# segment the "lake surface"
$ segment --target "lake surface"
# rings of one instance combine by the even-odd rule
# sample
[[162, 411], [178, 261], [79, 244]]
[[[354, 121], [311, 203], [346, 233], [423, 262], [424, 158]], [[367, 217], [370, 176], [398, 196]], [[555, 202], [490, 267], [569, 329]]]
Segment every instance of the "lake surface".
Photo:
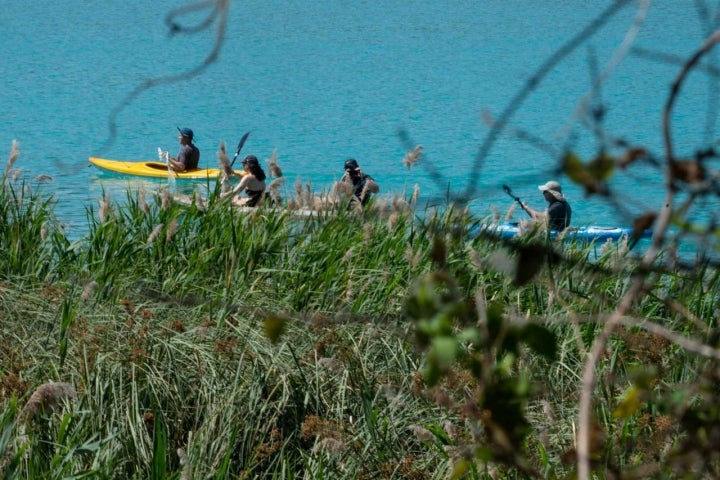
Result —
[[[8, 156], [13, 139], [20, 142], [21, 155], [16, 165], [30, 182], [41, 173], [54, 179], [37, 187], [56, 195], [58, 216], [77, 234], [85, 229], [87, 205], [96, 205], [104, 190], [121, 202], [126, 188], [138, 188], [145, 180], [108, 178], [86, 162], [89, 156], [128, 160], [156, 159], [157, 147], [177, 152], [177, 125], [194, 129], [202, 166], [217, 166], [215, 151], [223, 140], [232, 153], [244, 131], [252, 131], [242, 155], [253, 153], [263, 160], [276, 150], [290, 196], [298, 179], [321, 192], [341, 176], [344, 159], [352, 157], [379, 182], [383, 194], [409, 195], [418, 183], [422, 198], [436, 203], [447, 195], [468, 195], [474, 213], [505, 212], [514, 203], [500, 188], [504, 184], [538, 209], [545, 205], [536, 186], [552, 178], [560, 180], [574, 209], [574, 224], [627, 225], [633, 215], [662, 207], [664, 178], [658, 167], [636, 165], [609, 181], [622, 212], [596, 197], [590, 197], [558, 171], [558, 154], [568, 148], [586, 160], [597, 154], [602, 141], [577, 115], [584, 102], [605, 107], [602, 125], [605, 134], [646, 148], [663, 161], [662, 114], [672, 84], [681, 69], [680, 61], [695, 53], [714, 26], [705, 21], [694, 0], [653, 3], [636, 32], [631, 29], [638, 21], [638, 2], [628, 2], [586, 38], [561, 51], [615, 2], [490, 0], [356, 2], [251, 0], [231, 2], [225, 35], [217, 59], [197, 75], [171, 83], [162, 80], [200, 67], [216, 41], [215, 26], [197, 33], [170, 35], [164, 20], [169, 12], [188, 3], [177, 1], [97, 1], [30, 2], [6, 0], [0, 13], [4, 59], [0, 67], [0, 149]], [[717, 79], [697, 70], [688, 78], [673, 110], [671, 123], [675, 153], [687, 157], [716, 143]], [[426, 157], [409, 171], [401, 162], [409, 148], [422, 143]], [[498, 118], [507, 111], [508, 126], [496, 136], [482, 113]], [[182, 26], [196, 25], [210, 13], [205, 9], [176, 18]], [[692, 211], [696, 219], [718, 211], [715, 198]], [[593, 97], [591, 83], [613, 64], [611, 72]], [[635, 33], [632, 47], [613, 65], [625, 39]], [[548, 145], [540, 149], [522, 135], [543, 139]], [[125, 101], [140, 85], [150, 82], [156, 84]]]

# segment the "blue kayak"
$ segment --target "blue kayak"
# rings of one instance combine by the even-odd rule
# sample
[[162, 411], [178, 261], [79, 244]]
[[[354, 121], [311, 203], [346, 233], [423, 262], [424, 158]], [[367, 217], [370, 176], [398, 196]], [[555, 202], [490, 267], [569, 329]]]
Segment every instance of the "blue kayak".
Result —
[[[625, 238], [631, 238], [633, 231], [633, 227], [616, 227], [586, 226], [584, 227], [570, 227], [563, 232], [551, 231], [549, 236], [552, 238], [559, 236], [565, 240], [572, 241], [572, 240], [587, 241], [605, 241], [609, 240], [616, 241]], [[522, 226], [517, 223], [505, 223], [503, 224], [489, 224], [481, 225], [472, 231], [470, 235], [475, 236], [483, 234], [499, 236], [506, 239], [510, 239], [520, 235], [527, 235], [531, 234], [544, 235], [536, 226]], [[645, 230], [640, 236], [640, 238], [648, 238], [652, 236], [652, 230]]]

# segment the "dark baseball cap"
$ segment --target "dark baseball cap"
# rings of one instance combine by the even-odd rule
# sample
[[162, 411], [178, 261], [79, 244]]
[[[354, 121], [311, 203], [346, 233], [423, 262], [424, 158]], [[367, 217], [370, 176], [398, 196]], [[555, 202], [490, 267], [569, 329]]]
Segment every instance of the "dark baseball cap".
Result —
[[259, 161], [255, 155], [247, 155], [242, 161], [243, 164], [259, 165]]
[[189, 140], [193, 140], [194, 135], [193, 131], [189, 128], [183, 128], [177, 127], [178, 130], [182, 136], [191, 139]]
[[350, 170], [355, 170], [359, 168], [357, 161], [355, 159], [349, 158], [351, 159], [346, 160], [344, 166], [345, 170], [352, 169]]

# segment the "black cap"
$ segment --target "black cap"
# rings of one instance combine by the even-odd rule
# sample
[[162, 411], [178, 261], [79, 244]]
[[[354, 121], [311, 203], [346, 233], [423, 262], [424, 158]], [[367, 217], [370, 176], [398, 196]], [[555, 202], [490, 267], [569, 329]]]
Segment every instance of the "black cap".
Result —
[[357, 161], [351, 158], [346, 160], [344, 166], [345, 170], [355, 170], [359, 168]]
[[194, 136], [194, 135], [193, 131], [189, 128], [183, 128], [177, 127], [178, 130], [182, 136], [188, 138], [189, 140], [193, 140]]
[[243, 164], [249, 164], [259, 166], [259, 162], [256, 156], [252, 155], [247, 155], [242, 161]]

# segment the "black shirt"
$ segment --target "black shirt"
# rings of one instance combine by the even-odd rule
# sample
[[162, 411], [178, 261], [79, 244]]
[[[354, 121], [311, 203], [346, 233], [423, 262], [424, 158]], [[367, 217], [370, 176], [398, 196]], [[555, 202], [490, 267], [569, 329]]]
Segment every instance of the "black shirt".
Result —
[[190, 170], [197, 169], [198, 167], [200, 155], [199, 149], [193, 144], [183, 145], [177, 157], [177, 161], [183, 164], [185, 170]]
[[353, 185], [353, 191], [355, 196], [360, 200], [362, 205], [366, 205], [370, 198], [370, 192], [366, 192], [364, 198], [362, 194], [367, 181], [374, 180], [371, 176], [363, 173], [364, 174], [352, 176], [351, 174], [351, 178]]
[[572, 211], [570, 206], [566, 200], [562, 200], [560, 201], [553, 201], [549, 206], [547, 211], [548, 219], [548, 225], [550, 230], [561, 231], [567, 228], [570, 224]]

